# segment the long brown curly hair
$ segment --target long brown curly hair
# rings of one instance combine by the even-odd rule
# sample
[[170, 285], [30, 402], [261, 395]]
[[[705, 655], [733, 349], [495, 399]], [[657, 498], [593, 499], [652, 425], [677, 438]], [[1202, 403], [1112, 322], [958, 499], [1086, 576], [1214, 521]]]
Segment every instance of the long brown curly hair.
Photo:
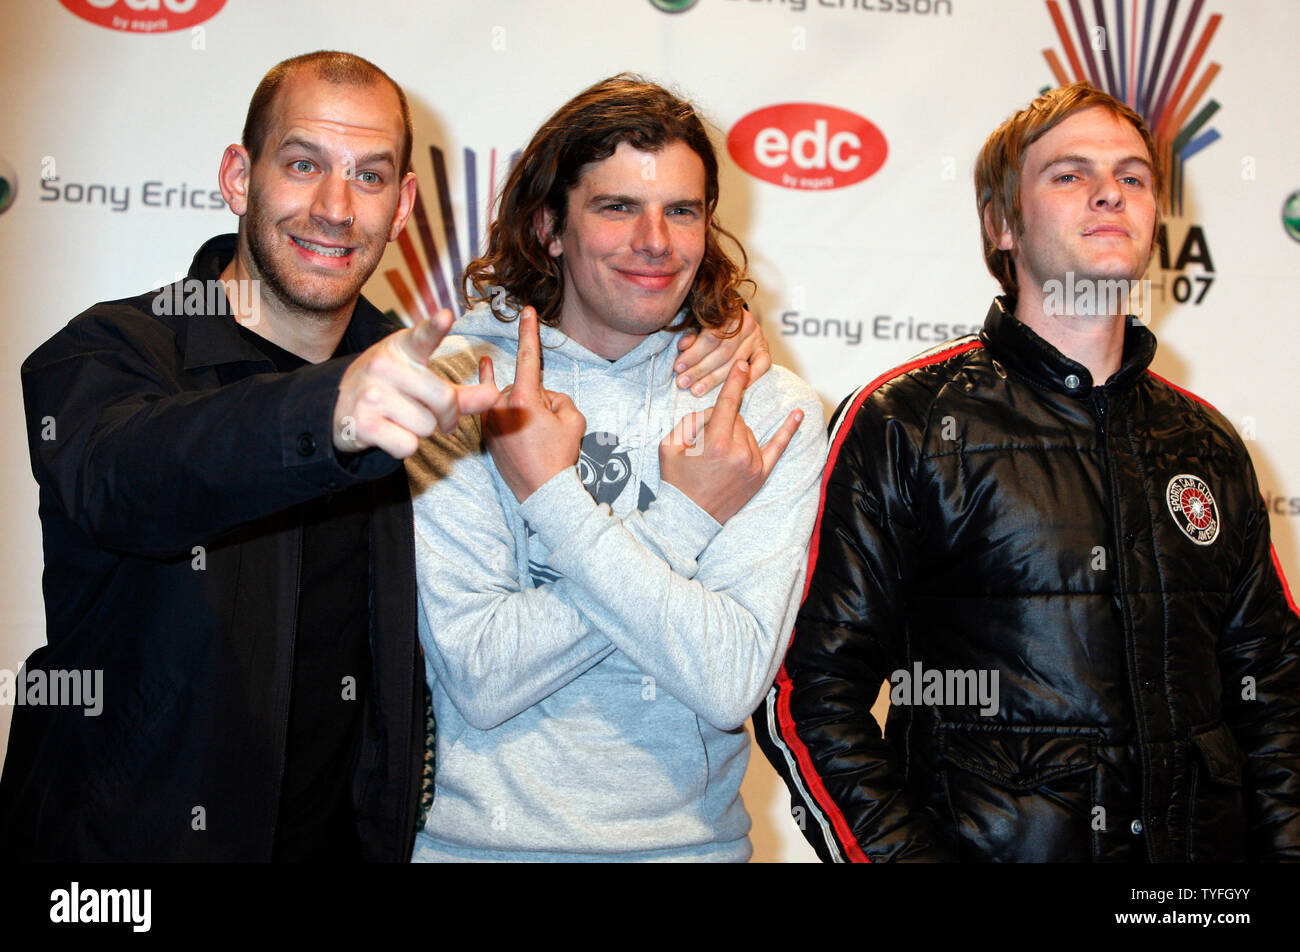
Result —
[[[753, 283], [746, 275], [747, 257], [738, 239], [719, 224], [715, 215], [719, 194], [717, 157], [707, 131], [691, 104], [637, 75], [623, 73], [594, 84], [564, 105], [541, 126], [506, 179], [499, 202], [498, 213], [489, 230], [487, 252], [468, 263], [460, 291], [466, 306], [491, 299], [494, 285], [505, 289], [511, 307], [534, 306], [542, 323], [558, 326], [565, 288], [561, 261], [549, 254], [538, 224], [550, 216], [552, 236], [564, 231], [569, 194], [589, 165], [610, 158], [622, 142], [642, 152], [657, 152], [673, 142], [683, 142], [701, 158], [705, 169], [705, 211], [708, 222], [704, 254], [685, 302], [686, 322], [721, 331], [744, 305], [739, 286]], [[738, 266], [721, 246], [725, 238], [738, 250], [741, 262]]]

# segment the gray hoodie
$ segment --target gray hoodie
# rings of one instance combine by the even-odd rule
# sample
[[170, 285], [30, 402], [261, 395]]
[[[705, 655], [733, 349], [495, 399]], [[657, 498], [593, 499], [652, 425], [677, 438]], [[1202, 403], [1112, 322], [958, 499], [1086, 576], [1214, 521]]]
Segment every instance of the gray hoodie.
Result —
[[[588, 423], [578, 466], [558, 474], [519, 505], [482, 443], [481, 418], [463, 417], [458, 432], [426, 441], [407, 465], [414, 501], [416, 556], [421, 605], [419, 625], [437, 724], [435, 799], [413, 856], [414, 860], [747, 860], [749, 819], [738, 793], [750, 750], [744, 724], [770, 685], [785, 650], [801, 593], [826, 447], [821, 404], [811, 387], [777, 366], [747, 390], [741, 415], [763, 444], [794, 408], [803, 408], [806, 418], [762, 490], [723, 527], [659, 475], [658, 444], [686, 413], [713, 405], [718, 391], [697, 398], [673, 385], [677, 334], [659, 331], [616, 362], [597, 356], [552, 327], [542, 326], [543, 387], [570, 395]], [[518, 323], [500, 321], [482, 304], [460, 319], [433, 361], [441, 374], [460, 382], [477, 383], [477, 359], [492, 356], [499, 386], [513, 379]]]

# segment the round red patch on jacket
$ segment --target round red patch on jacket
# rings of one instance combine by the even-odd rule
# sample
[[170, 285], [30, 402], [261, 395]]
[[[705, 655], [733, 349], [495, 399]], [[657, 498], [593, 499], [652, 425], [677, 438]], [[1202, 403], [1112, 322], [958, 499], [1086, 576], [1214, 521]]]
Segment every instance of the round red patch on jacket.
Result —
[[1188, 474], [1174, 476], [1169, 482], [1166, 494], [1168, 505], [1175, 522], [1185, 535], [1198, 545], [1208, 545], [1216, 540], [1220, 527], [1219, 514], [1210, 489], [1204, 480]]

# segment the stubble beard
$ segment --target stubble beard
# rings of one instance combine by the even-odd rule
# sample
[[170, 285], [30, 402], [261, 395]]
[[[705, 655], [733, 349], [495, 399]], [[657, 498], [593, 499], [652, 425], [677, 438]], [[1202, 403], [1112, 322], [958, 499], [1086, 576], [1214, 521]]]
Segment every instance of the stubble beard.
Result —
[[[250, 200], [245, 232], [249, 254], [257, 278], [262, 282], [262, 293], [271, 297], [280, 309], [293, 312], [307, 319], [327, 322], [340, 311], [351, 307], [358, 299], [362, 287], [374, 268], [354, 268], [347, 283], [330, 282], [312, 275], [293, 275], [292, 268], [277, 257], [271, 245], [279, 234], [273, 223], [260, 213], [260, 203]], [[359, 257], [364, 253], [364, 243], [358, 242], [354, 256]], [[285, 249], [285, 254], [293, 254], [292, 249]]]

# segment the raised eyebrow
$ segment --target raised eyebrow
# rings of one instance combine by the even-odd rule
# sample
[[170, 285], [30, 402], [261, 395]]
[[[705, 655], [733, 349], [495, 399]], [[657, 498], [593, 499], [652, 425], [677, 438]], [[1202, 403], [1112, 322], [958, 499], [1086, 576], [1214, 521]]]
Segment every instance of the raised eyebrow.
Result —
[[607, 193], [593, 196], [588, 203], [591, 207], [607, 204], [640, 204], [639, 200], [632, 196]]
[[1153, 174], [1153, 167], [1151, 162], [1140, 156], [1134, 155], [1125, 158], [1116, 163], [1116, 167], [1121, 167], [1137, 165], [1145, 169], [1149, 174]]
[[1067, 154], [1058, 156], [1047, 163], [1044, 167], [1044, 172], [1060, 165], [1080, 165], [1090, 168], [1094, 166], [1094, 161], [1086, 156], [1078, 154]]
[[295, 148], [301, 149], [317, 156], [321, 154], [319, 146], [313, 141], [297, 136], [291, 136], [279, 145], [277, 152], [283, 152]]
[[[1059, 165], [1065, 164], [1070, 165], [1077, 165], [1089, 168], [1094, 167], [1096, 163], [1089, 157], [1077, 154], [1067, 154], [1055, 158], [1043, 167], [1045, 172]], [[1131, 155], [1121, 159], [1114, 164], [1116, 168], [1134, 165], [1140, 165], [1150, 173], [1152, 166], [1147, 159], [1137, 155]]]
[[[645, 204], [642, 200], [633, 196], [613, 194], [599, 194], [592, 197], [589, 203], [589, 207], [596, 207], [608, 204], [615, 204], [638, 205]], [[672, 208], [686, 208], [703, 213], [704, 208], [704, 201], [697, 199], [684, 199], [665, 203], [665, 207]]]
[[383, 151], [369, 154], [363, 157], [356, 162], [358, 168], [380, 164], [386, 164], [393, 168], [397, 167], [394, 154], [389, 151]]
[[[318, 158], [322, 156], [322, 152], [318, 144], [308, 139], [298, 136], [292, 136], [280, 144], [278, 151], [283, 152], [290, 149], [299, 148]], [[387, 164], [391, 167], [396, 168], [396, 159], [391, 151], [387, 150], [368, 154], [356, 161], [356, 166], [360, 168], [368, 165]]]

